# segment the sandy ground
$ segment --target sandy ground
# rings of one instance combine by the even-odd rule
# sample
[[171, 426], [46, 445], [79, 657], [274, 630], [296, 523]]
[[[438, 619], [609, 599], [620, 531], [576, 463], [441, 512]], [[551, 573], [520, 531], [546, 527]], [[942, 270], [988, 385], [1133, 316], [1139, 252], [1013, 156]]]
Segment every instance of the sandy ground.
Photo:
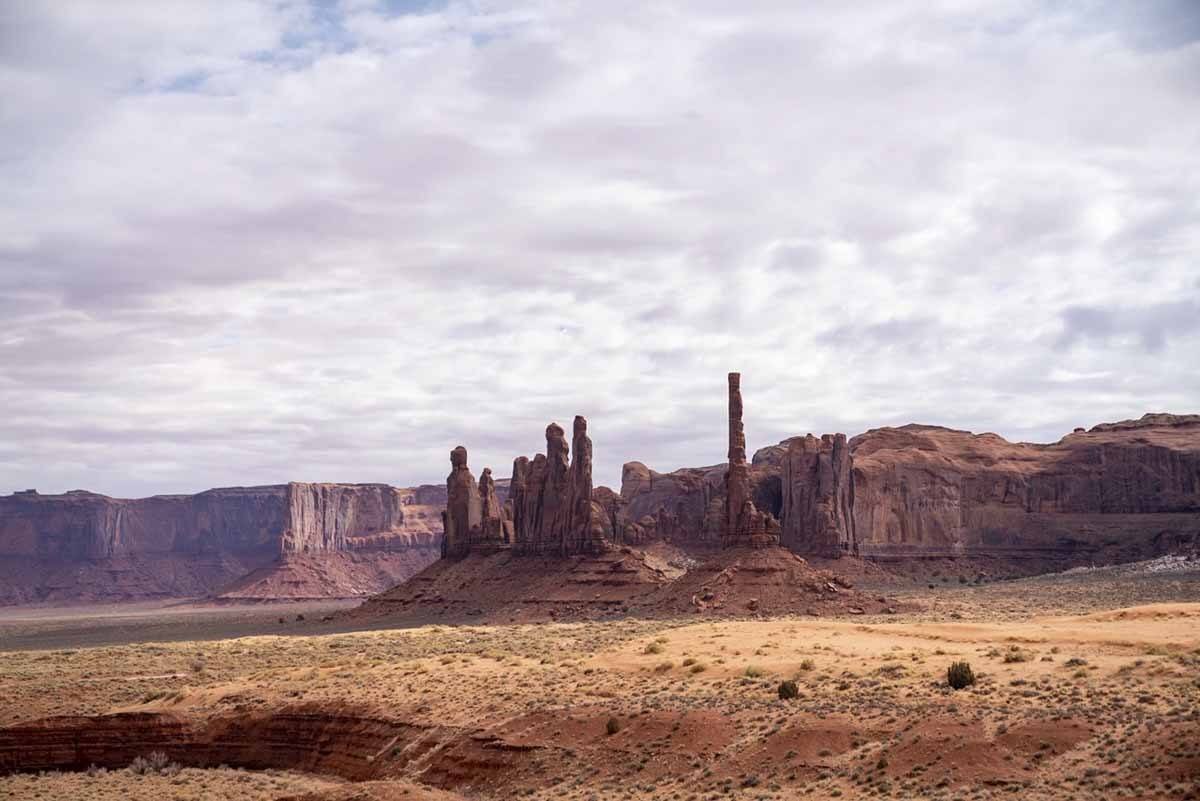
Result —
[[82, 647], [143, 642], [190, 641], [212, 640], [282, 631], [301, 633], [320, 630], [323, 617], [360, 604], [358, 600], [213, 605], [200, 602], [152, 602], [80, 606], [0, 607], [0, 651]]
[[[497, 626], [439, 626], [317, 635], [297, 634], [17, 651], [0, 654], [0, 727], [21, 726], [48, 715], [149, 712], [188, 722], [257, 720], [288, 712], [305, 726], [325, 726], [312, 741], [329, 757], [316, 773], [186, 769], [171, 776], [135, 775], [115, 764], [107, 773], [50, 773], [0, 778], [0, 798], [356, 798], [715, 799], [720, 798], [1167, 799], [1200, 798], [1200, 573], [1096, 572], [986, 585], [913, 589], [908, 597], [923, 607], [912, 614], [834, 619], [803, 617], [710, 621], [692, 619]], [[946, 686], [946, 669], [958, 659], [970, 662], [978, 681], [958, 692]], [[297, 728], [269, 750], [276, 761], [293, 760], [308, 734]], [[798, 697], [781, 701], [777, 688], [783, 680], [795, 680]], [[26, 619], [24, 636], [34, 638], [39, 622]]]

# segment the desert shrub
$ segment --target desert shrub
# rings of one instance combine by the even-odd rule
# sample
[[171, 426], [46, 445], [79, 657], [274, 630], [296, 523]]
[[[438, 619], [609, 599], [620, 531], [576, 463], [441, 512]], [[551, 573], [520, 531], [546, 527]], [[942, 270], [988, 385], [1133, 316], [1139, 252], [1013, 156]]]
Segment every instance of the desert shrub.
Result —
[[1077, 657], [1073, 657], [1069, 659], [1063, 664], [1067, 667], [1077, 667], [1087, 665], [1087, 661], [1085, 659]]
[[674, 663], [668, 660], [658, 664], [654, 669], [656, 673], [657, 672], [661, 673], [670, 671], [674, 667]]
[[153, 751], [147, 757], [137, 756], [126, 769], [131, 773], [137, 775], [144, 775], [155, 774], [173, 776], [179, 772], [180, 766], [176, 763], [171, 762], [167, 754], [161, 751]]
[[663, 645], [656, 641], [647, 644], [643, 649], [643, 653], [648, 654], [658, 654], [663, 652]]
[[764, 676], [764, 671], [760, 668], [754, 665], [750, 665], [745, 668], [744, 675], [748, 678], [758, 678]]
[[621, 722], [615, 717], [610, 717], [606, 724], [606, 733], [611, 736], [619, 732], [621, 728]]
[[1029, 661], [1029, 655], [1016, 646], [1011, 646], [1009, 650], [1004, 654], [1003, 661], [1005, 663], [1017, 663]]
[[976, 680], [975, 675], [969, 663], [965, 661], [958, 661], [951, 664], [947, 671], [947, 682], [950, 687], [956, 690], [961, 689], [974, 684]]
[[781, 682], [778, 688], [779, 699], [786, 700], [797, 698], [799, 694], [798, 684], [794, 681], [786, 680]]
[[692, 657], [687, 657], [682, 661], [682, 665], [686, 667], [696, 664], [697, 660]]
[[707, 669], [707, 665], [701, 662], [694, 662], [689, 668], [691, 673], [698, 673], [703, 672]]
[[800, 664], [799, 669], [802, 671], [810, 671], [815, 668], [815, 664], [813, 660], [809, 659], [804, 659]]

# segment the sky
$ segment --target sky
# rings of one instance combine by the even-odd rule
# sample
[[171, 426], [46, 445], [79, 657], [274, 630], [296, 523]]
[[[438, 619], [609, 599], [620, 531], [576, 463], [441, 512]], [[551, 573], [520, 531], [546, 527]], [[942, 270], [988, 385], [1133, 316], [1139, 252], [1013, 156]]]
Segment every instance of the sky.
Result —
[[544, 425], [586, 415], [594, 445], [596, 483], [618, 487], [622, 462], [637, 459], [658, 470], [722, 463], [726, 447], [726, 372], [741, 371], [750, 450], [793, 436], [919, 422], [997, 433], [1014, 440], [1054, 441], [1074, 428], [1161, 411], [1200, 412], [1200, 4], [1191, 0], [991, 0], [491, 2], [0, 1], [0, 491], [85, 489], [126, 497], [298, 480], [411, 484], [442, 482], [455, 444], [469, 448], [471, 469], [508, 477], [514, 456], [544, 451]]

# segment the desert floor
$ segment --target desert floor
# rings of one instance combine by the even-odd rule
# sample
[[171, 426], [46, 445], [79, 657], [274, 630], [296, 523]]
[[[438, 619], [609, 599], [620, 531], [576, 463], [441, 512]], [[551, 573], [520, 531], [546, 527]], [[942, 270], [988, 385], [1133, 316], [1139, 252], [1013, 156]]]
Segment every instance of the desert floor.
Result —
[[[199, 639], [60, 648], [66, 623], [54, 614], [0, 622], [0, 766], [20, 766], [83, 741], [98, 761], [92, 770], [25, 772], [0, 778], [0, 798], [161, 799], [503, 799], [1062, 798], [1067, 799], [1200, 798], [1200, 575], [1194, 566], [1154, 565], [1072, 573], [978, 586], [938, 580], [899, 591], [921, 611], [878, 617], [711, 620], [703, 618], [498, 626], [444, 626], [320, 634], [319, 611], [229, 610], [271, 634], [207, 639], [221, 630], [219, 622], [144, 608], [150, 626], [201, 625]], [[947, 666], [968, 660], [978, 677], [975, 685], [955, 692], [945, 685]], [[80, 716], [128, 712], [108, 728]], [[782, 701], [777, 690], [782, 680], [795, 680], [799, 696]]]

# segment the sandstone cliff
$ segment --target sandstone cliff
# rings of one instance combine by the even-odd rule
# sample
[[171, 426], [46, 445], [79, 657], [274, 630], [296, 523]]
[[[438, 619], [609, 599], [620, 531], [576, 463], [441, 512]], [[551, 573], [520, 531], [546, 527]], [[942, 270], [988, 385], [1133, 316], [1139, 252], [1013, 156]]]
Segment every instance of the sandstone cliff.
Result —
[[919, 425], [871, 430], [851, 440], [854, 489], [854, 529], [859, 553], [879, 558], [973, 554], [1000, 555], [1122, 559], [1154, 554], [1200, 541], [1200, 416], [1148, 415], [1137, 421], [1098, 425], [1089, 431], [1079, 430], [1050, 445], [1011, 443], [998, 436]]
[[436, 487], [396, 488], [380, 484], [295, 484], [214, 489], [194, 495], [176, 495], [127, 500], [77, 490], [59, 496], [25, 492], [0, 497], [0, 603], [92, 601], [208, 595], [253, 570], [269, 569], [299, 555], [361, 554], [352, 563], [365, 564], [362, 554], [412, 552], [417, 569], [436, 558], [441, 540], [440, 510], [445, 503], [445, 490]]
[[[1200, 543], [1200, 417], [1151, 414], [1140, 419], [1080, 429], [1054, 444], [1011, 443], [998, 436], [920, 425], [875, 429], [847, 441], [844, 435], [795, 437], [757, 451], [748, 472], [756, 507], [781, 519], [783, 544], [800, 553], [828, 557], [846, 553], [886, 560], [961, 556], [1021, 560], [1049, 567], [1140, 558]], [[624, 515], [652, 535], [698, 545], [714, 545], [714, 511], [726, 508], [722, 465], [657, 473], [638, 461], [625, 464], [621, 493]]]

